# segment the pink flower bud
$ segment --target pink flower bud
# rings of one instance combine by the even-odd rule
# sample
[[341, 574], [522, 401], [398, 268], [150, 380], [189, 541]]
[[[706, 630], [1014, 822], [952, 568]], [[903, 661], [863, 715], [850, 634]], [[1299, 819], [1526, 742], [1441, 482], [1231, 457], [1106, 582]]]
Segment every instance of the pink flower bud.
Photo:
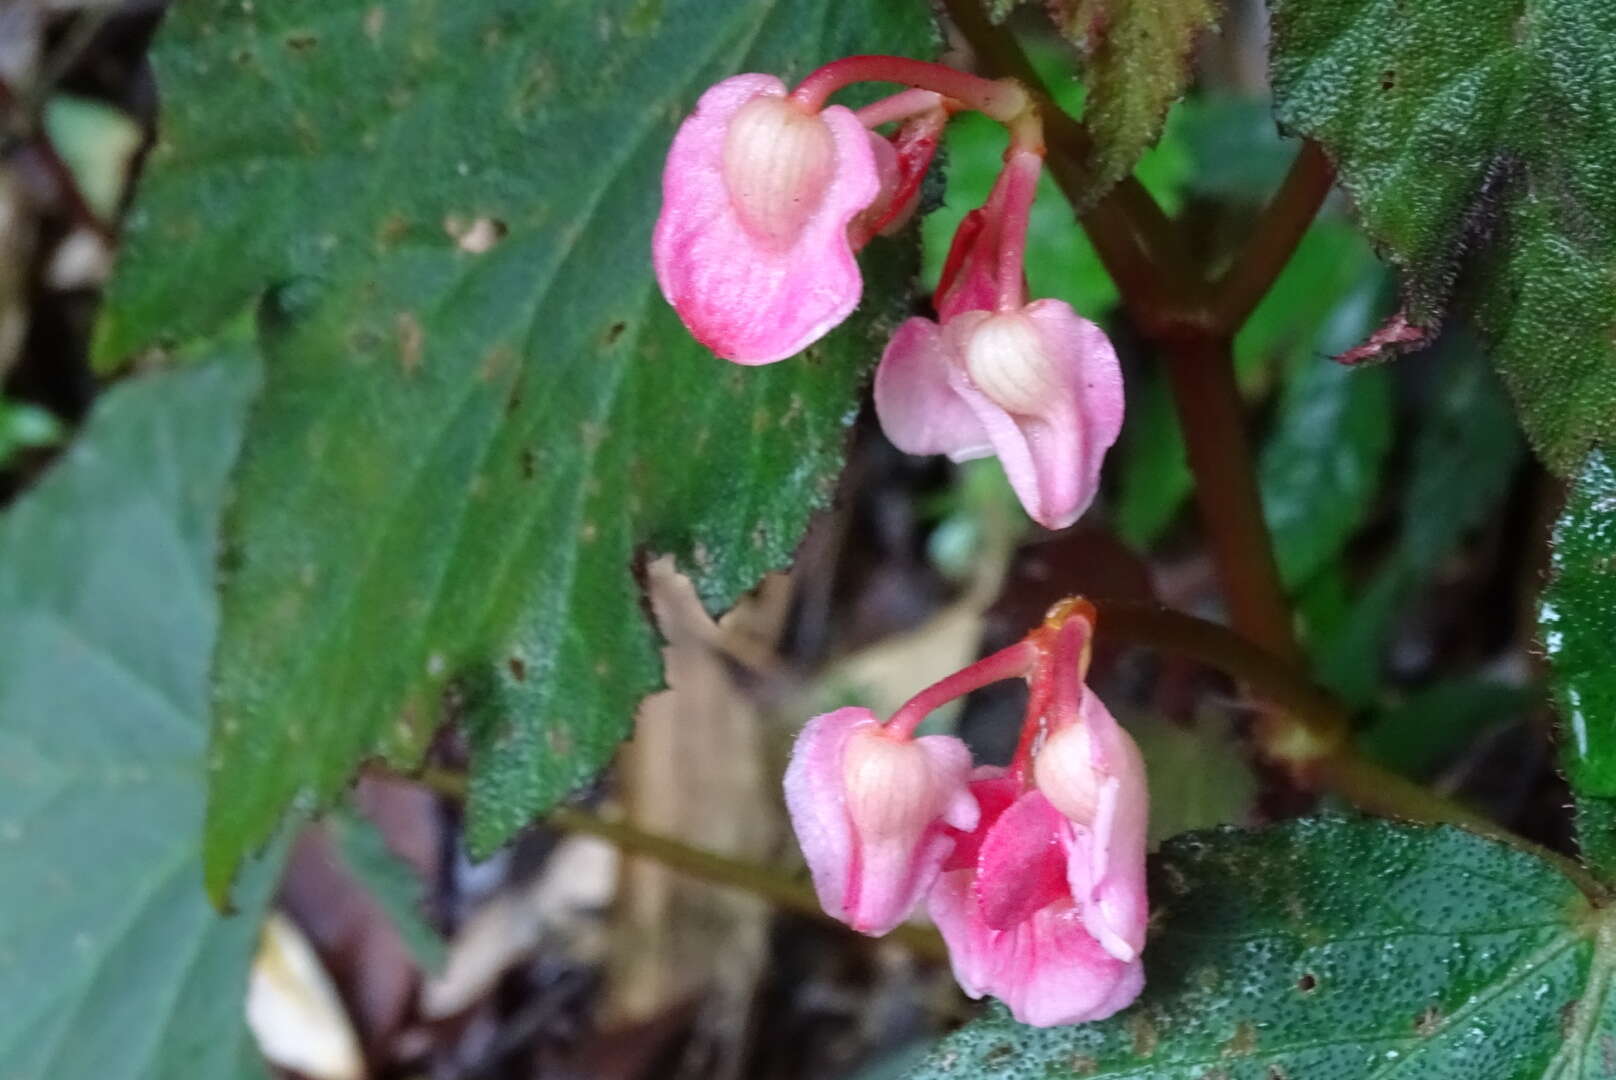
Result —
[[[1069, 525], [1088, 507], [1097, 491], [1104, 454], [1120, 433], [1124, 402], [1117, 356], [1103, 332], [1059, 300], [1043, 299], [1012, 312], [963, 311], [939, 326], [923, 318], [910, 319], [901, 327], [883, 355], [875, 380], [875, 405], [884, 430], [895, 445], [909, 453], [946, 453], [957, 462], [996, 453], [1030, 517], [1051, 529]], [[968, 268], [960, 287], [973, 288]]]
[[662, 291], [692, 334], [719, 355], [743, 364], [767, 364], [801, 351], [847, 317], [858, 302], [862, 284], [849, 237], [849, 225], [880, 193], [880, 180], [869, 134], [850, 110], [837, 105], [812, 113], [787, 97], [784, 84], [770, 75], [746, 74], [726, 79], [705, 92], [674, 138], [663, 174], [663, 204], [653, 237], [653, 262]]
[[976, 826], [978, 809], [967, 788], [970, 754], [958, 739], [938, 735], [914, 739], [888, 734], [866, 708], [846, 708], [811, 719], [798, 737], [784, 780], [787, 808], [825, 912], [859, 930], [874, 935], [884, 934], [906, 918], [936, 879], [943, 862], [954, 848], [958, 829], [968, 831]]

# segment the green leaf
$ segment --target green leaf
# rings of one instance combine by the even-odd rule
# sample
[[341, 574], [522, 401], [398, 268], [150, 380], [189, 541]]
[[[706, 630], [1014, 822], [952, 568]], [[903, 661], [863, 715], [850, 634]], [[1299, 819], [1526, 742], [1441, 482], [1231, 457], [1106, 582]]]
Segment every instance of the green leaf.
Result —
[[1169, 108], [1183, 94], [1189, 82], [1194, 45], [1199, 35], [1215, 24], [1219, 8], [1210, 0], [1053, 0], [1049, 5], [1057, 29], [1083, 51], [1082, 77], [1087, 92], [1083, 120], [1093, 141], [1088, 163], [1092, 176], [1091, 198], [1097, 198], [1129, 172], [1145, 150], [1156, 141]]
[[1322, 682], [1354, 704], [1367, 703], [1378, 689], [1382, 657], [1399, 612], [1449, 555], [1498, 508], [1525, 456], [1525, 446], [1502, 385], [1478, 355], [1474, 337], [1456, 328], [1427, 355], [1409, 359], [1409, 363], [1427, 365], [1432, 395], [1420, 410], [1413, 439], [1411, 472], [1400, 504], [1399, 542], [1391, 555], [1364, 584], [1351, 589], [1352, 599], [1334, 625], [1318, 627], [1308, 635]]
[[37, 406], [0, 397], [0, 467], [5, 467], [20, 450], [52, 446], [60, 441], [64, 434], [62, 425], [51, 413]]
[[1487, 729], [1523, 719], [1538, 697], [1531, 688], [1478, 678], [1460, 678], [1435, 683], [1378, 712], [1359, 738], [1359, 748], [1367, 756], [1402, 775], [1426, 777]]
[[1293, 591], [1336, 557], [1366, 517], [1379, 490], [1381, 467], [1392, 440], [1390, 372], [1383, 368], [1350, 368], [1315, 358], [1309, 360], [1287, 385], [1281, 401], [1276, 429], [1264, 446], [1258, 466], [1264, 508], [1282, 580]]
[[1560, 719], [1561, 753], [1570, 781], [1579, 794], [1603, 797], [1616, 796], [1616, 471], [1610, 453], [1595, 450], [1578, 473], [1553, 532], [1552, 579], [1542, 598], [1539, 613], [1539, 632], [1550, 664], [1550, 682]]
[[1574, 470], [1594, 441], [1616, 438], [1616, 288], [1616, 182], [1616, 147], [1608, 133], [1616, 106], [1616, 5], [1578, 0], [1435, 0], [1409, 4], [1380, 0], [1276, 0], [1273, 19], [1273, 73], [1278, 115], [1288, 129], [1318, 139], [1338, 165], [1341, 180], [1377, 245], [1402, 269], [1407, 316], [1417, 326], [1436, 326], [1462, 274], [1475, 282], [1477, 321], [1486, 334], [1537, 451], [1557, 471]]
[[339, 807], [323, 819], [323, 824], [347, 868], [386, 913], [415, 963], [424, 971], [436, 973], [442, 969], [447, 947], [438, 931], [428, 923], [422, 912], [422, 882], [413, 868], [390, 849], [380, 831], [372, 822], [344, 807]]
[[203, 892], [198, 847], [203, 812], [208, 660], [218, 622], [213, 582], [217, 522], [250, 398], [258, 382], [257, 361], [243, 337], [199, 349], [195, 367], [135, 380], [106, 392], [72, 448], [0, 521], [0, 781], [0, 1072], [10, 1080], [116, 1080], [264, 1076], [243, 1023], [246, 972], [276, 867], [273, 859], [255, 866], [238, 892], [243, 914], [226, 920], [213, 911]]
[[1114, 524], [1119, 537], [1138, 550], [1147, 550], [1169, 526], [1194, 486], [1183, 435], [1163, 367], [1152, 363], [1127, 384], [1131, 400], [1118, 451], [1120, 462]]
[[663, 158], [677, 123], [705, 87], [737, 71], [774, 71], [791, 80], [835, 56], [868, 51], [931, 54], [936, 40], [925, 6], [617, 1], [593, 4], [487, 0], [448, 4], [315, 0], [255, 5], [206, 0], [173, 11], [154, 58], [170, 104], [96, 341], [101, 362], [113, 362], [204, 331], [248, 298], [268, 293], [267, 390], [253, 414], [230, 519], [213, 750], [220, 765], [209, 806], [205, 859], [211, 890], [222, 895], [240, 858], [270, 835], [287, 804], [330, 801], [358, 761], [374, 754], [411, 765], [445, 713], [463, 718], [473, 748], [469, 837], [485, 853], [600, 768], [627, 732], [639, 697], [659, 684], [660, 665], [632, 569], [644, 554], [673, 552], [711, 607], [722, 607], [790, 556], [812, 511], [829, 501], [858, 390], [897, 314], [892, 301], [912, 276], [903, 245], [881, 241], [866, 253], [863, 314], [804, 356], [760, 370], [722, 363], [692, 341], [654, 288], [648, 250]]
[[1140, 1001], [1109, 1021], [1040, 1030], [1015, 1024], [998, 1007], [946, 1040], [911, 1077], [915, 1080], [997, 1076], [1150, 1080], [1513, 1080], [1611, 1077], [1602, 1048], [1616, 1020], [1606, 996], [1616, 951], [1611, 915], [1593, 910], [1566, 878], [1535, 858], [1456, 828], [1411, 826], [1363, 819], [1326, 818], [1294, 821], [1259, 832], [1216, 831], [1172, 840], [1153, 864], [1151, 884], [1156, 910], [1145, 954], [1147, 985]]
[[1574, 792], [1574, 827], [1580, 858], [1593, 869], [1608, 879], [1616, 874], [1616, 799], [1585, 795]]

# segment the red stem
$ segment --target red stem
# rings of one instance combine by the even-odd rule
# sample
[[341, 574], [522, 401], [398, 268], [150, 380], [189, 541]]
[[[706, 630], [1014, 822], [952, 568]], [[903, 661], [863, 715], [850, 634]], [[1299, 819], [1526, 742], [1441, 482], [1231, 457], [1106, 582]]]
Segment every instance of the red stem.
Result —
[[1256, 223], [1249, 238], [1228, 269], [1214, 285], [1211, 303], [1213, 325], [1231, 335], [1242, 325], [1271, 287], [1289, 260], [1333, 185], [1334, 169], [1317, 142], [1306, 141], [1299, 152], [1282, 183]]
[[1184, 432], [1188, 459], [1195, 481], [1195, 495], [1234, 627], [1251, 641], [1303, 670], [1305, 659], [1296, 639], [1262, 507], [1228, 340], [1194, 339], [1167, 343], [1167, 362], [1177, 414]]
[[1009, 678], [1027, 677], [1037, 659], [1038, 651], [1030, 642], [1024, 640], [997, 652], [917, 693], [897, 710], [885, 726], [886, 730], [902, 737], [909, 737], [932, 710], [991, 683]]
[[1029, 697], [1018, 742], [1008, 770], [1008, 775], [1020, 784], [1024, 784], [1031, 764], [1032, 750], [1043, 730], [1042, 719], [1048, 708], [1053, 685], [1052, 672], [1054, 661], [1047, 650], [1039, 649], [1034, 670], [1030, 675]]
[[821, 110], [830, 96], [844, 87], [861, 82], [888, 82], [936, 92], [1003, 123], [1008, 123], [1030, 108], [1030, 98], [1016, 83], [990, 80], [939, 64], [886, 55], [857, 55], [835, 61], [820, 68], [806, 77], [791, 93], [792, 100], [811, 110]]
[[998, 311], [1018, 311], [1026, 304], [1025, 271], [1024, 263], [1030, 215], [1042, 166], [1042, 158], [1037, 154], [1024, 151], [1011, 151], [1004, 167], [1005, 186], [996, 273]]

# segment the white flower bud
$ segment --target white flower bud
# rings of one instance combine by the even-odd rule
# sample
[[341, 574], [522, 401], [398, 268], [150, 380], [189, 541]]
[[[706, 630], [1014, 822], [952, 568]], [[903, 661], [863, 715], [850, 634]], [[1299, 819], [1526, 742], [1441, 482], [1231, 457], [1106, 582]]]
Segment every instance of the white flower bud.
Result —
[[1061, 386], [1036, 328], [1030, 319], [1016, 312], [1004, 312], [989, 316], [972, 330], [964, 348], [966, 370], [977, 388], [1007, 412], [1023, 415], [1034, 415], [1048, 411], [1053, 398], [1061, 392]]
[[766, 95], [753, 99], [735, 113], [727, 129], [723, 152], [723, 176], [735, 208], [744, 226], [760, 239], [783, 246], [789, 245], [818, 207], [831, 180], [835, 164], [835, 143], [829, 127], [817, 113], [808, 112], [786, 98]]
[[1050, 736], [1034, 761], [1034, 776], [1038, 788], [1058, 811], [1071, 821], [1081, 825], [1092, 824], [1096, 814], [1100, 788], [1105, 778], [1092, 765], [1091, 739], [1086, 724], [1075, 723], [1058, 730]]

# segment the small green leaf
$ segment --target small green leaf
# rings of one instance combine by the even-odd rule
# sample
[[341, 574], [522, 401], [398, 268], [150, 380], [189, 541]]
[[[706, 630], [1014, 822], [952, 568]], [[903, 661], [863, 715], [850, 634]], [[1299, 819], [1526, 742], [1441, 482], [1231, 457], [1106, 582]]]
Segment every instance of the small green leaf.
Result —
[[26, 449], [51, 446], [60, 441], [64, 433], [62, 424], [49, 412], [32, 404], [0, 398], [0, 467], [4, 467], [17, 452]]
[[129, 179], [130, 166], [145, 137], [141, 125], [124, 112], [95, 100], [58, 93], [46, 103], [43, 120], [46, 133], [54, 149], [68, 168], [78, 192], [92, 213], [104, 223], [114, 220]]
[[198, 853], [203, 810], [208, 663], [218, 619], [213, 583], [217, 522], [250, 400], [258, 381], [256, 356], [245, 339], [198, 348], [194, 367], [118, 385], [102, 397], [78, 439], [37, 485], [0, 518], [0, 865], [0, 1074], [12, 1080], [158, 1080], [265, 1076], [243, 1022], [246, 972], [277, 865], [274, 858], [252, 866], [237, 894], [242, 914], [223, 919], [204, 897]]
[[1602, 1047], [1616, 1021], [1607, 996], [1616, 955], [1616, 927], [1555, 870], [1530, 856], [1456, 828], [1411, 826], [1363, 819], [1325, 818], [1290, 822], [1263, 831], [1192, 834], [1168, 843], [1152, 866], [1153, 930], [1144, 953], [1147, 983], [1140, 1001], [1108, 1021], [1042, 1030], [1017, 1025], [998, 1007], [942, 1042], [911, 1080], [1003, 1076], [1100, 1080], [1506, 1080], [1611, 1078]]
[[167, 18], [154, 57], [168, 105], [96, 340], [99, 361], [113, 364], [202, 332], [255, 296], [267, 297], [267, 387], [253, 415], [225, 536], [224, 625], [216, 662], [215, 773], [204, 851], [210, 889], [222, 895], [240, 858], [265, 841], [288, 805], [329, 803], [365, 756], [412, 765], [445, 715], [461, 717], [474, 752], [468, 830], [473, 849], [486, 852], [604, 766], [661, 670], [633, 571], [644, 555], [671, 552], [717, 609], [789, 559], [813, 510], [829, 502], [859, 390], [914, 275], [907, 244], [882, 240], [865, 252], [862, 313], [804, 356], [761, 369], [723, 363], [693, 341], [656, 291], [648, 254], [663, 161], [676, 126], [704, 88], [738, 71], [776, 72], [788, 80], [850, 52], [934, 53], [936, 34], [925, 5], [612, 0], [593, 4], [520, 0], [379, 4], [369, 0], [197, 0]]
[[1276, 0], [1273, 17], [1273, 76], [1278, 116], [1287, 129], [1318, 139], [1338, 166], [1342, 182], [1375, 242], [1402, 271], [1406, 313], [1413, 325], [1432, 329], [1442, 320], [1457, 281], [1473, 283], [1477, 318], [1522, 415], [1531, 442], [1552, 469], [1571, 472], [1595, 442], [1616, 438], [1616, 239], [1616, 144], [1610, 137], [1610, 118], [1616, 111], [1616, 5], [1582, 0], [1426, 0], [1416, 3], [1354, 0]]
[[1156, 141], [1169, 108], [1184, 92], [1190, 78], [1193, 48], [1199, 35], [1215, 25], [1219, 7], [1210, 0], [1052, 0], [1049, 6], [1058, 30], [1083, 52], [1082, 78], [1087, 92], [1083, 119], [1093, 142], [1088, 164], [1092, 178], [1091, 198], [1098, 198], [1132, 169], [1144, 151]]
[[1616, 797], [1616, 473], [1610, 453], [1593, 451], [1576, 477], [1553, 533], [1552, 580], [1543, 595], [1539, 612], [1540, 635], [1550, 663], [1550, 682], [1560, 718], [1561, 754], [1573, 786], [1581, 795]]
[[1262, 450], [1258, 469], [1265, 514], [1272, 535], [1281, 578], [1293, 591], [1337, 556], [1368, 514], [1379, 489], [1380, 469], [1392, 439], [1390, 372], [1383, 368], [1350, 369], [1319, 358], [1310, 358], [1284, 389], [1277, 426]]
[[339, 807], [324, 818], [322, 822], [347, 868], [385, 912], [414, 961], [424, 972], [440, 971], [447, 953], [441, 934], [427, 922], [422, 910], [422, 883], [412, 867], [392, 852], [375, 824], [344, 807]]

